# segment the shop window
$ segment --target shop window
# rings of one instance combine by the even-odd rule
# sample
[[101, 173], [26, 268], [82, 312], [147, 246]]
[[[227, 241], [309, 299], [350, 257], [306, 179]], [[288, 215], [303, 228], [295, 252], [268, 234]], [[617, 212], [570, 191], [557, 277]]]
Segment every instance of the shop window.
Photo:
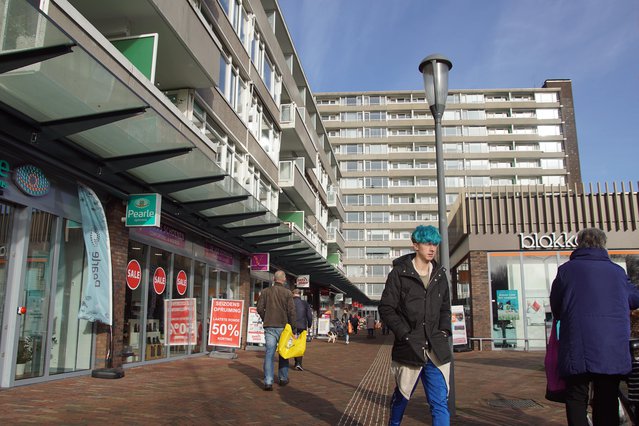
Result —
[[128, 247], [127, 270], [127, 285], [125, 293], [124, 324], [124, 337], [123, 360], [124, 363], [138, 362], [142, 360], [142, 349], [146, 348], [143, 338], [146, 330], [143, 311], [144, 279], [147, 262], [147, 246], [131, 240]]
[[153, 247], [150, 248], [149, 265], [148, 294], [146, 324], [143, 325], [146, 331], [145, 352], [145, 360], [152, 360], [166, 357], [165, 346], [165, 341], [166, 335], [164, 313], [164, 299], [170, 299], [170, 273], [171, 254], [164, 250]]

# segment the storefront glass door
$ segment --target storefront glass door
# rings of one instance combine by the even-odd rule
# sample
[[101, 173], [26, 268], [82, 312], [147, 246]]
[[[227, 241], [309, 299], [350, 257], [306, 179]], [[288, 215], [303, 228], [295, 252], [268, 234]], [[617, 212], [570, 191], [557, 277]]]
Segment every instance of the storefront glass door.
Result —
[[166, 357], [165, 342], [164, 300], [170, 298], [170, 287], [171, 277], [169, 277], [171, 261], [171, 253], [162, 249], [150, 247], [148, 291], [147, 314], [145, 327], [146, 333], [146, 343], [145, 360], [152, 360]]
[[0, 341], [3, 336], [3, 322], [5, 301], [7, 285], [8, 262], [10, 253], [11, 243], [11, 237], [13, 218], [13, 207], [7, 204], [0, 203]]
[[55, 229], [56, 218], [51, 214], [32, 209], [26, 269], [24, 280], [22, 299], [20, 305], [26, 307], [26, 313], [20, 317], [19, 329], [18, 354], [16, 362], [16, 379], [44, 376], [46, 360], [47, 326], [48, 326], [51, 271], [52, 267], [53, 246], [52, 242]]
[[49, 373], [56, 374], [80, 370], [89, 369], [91, 365], [92, 344], [92, 323], [86, 320], [78, 318], [81, 301], [82, 290], [86, 276], [87, 261], [81, 224], [65, 219], [64, 218], [59, 247], [59, 253], [55, 294], [54, 314], [52, 323], [51, 350]]

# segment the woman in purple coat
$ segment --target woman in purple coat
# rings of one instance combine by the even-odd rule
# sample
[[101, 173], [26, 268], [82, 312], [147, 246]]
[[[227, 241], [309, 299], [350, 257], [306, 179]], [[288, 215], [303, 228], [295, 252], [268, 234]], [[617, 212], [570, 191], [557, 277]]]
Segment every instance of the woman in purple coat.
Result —
[[566, 379], [566, 413], [569, 426], [588, 424], [586, 414], [589, 395], [589, 384], [593, 384], [593, 422], [594, 426], [619, 424], [617, 395], [621, 377], [631, 371], [631, 358], [629, 350], [630, 324], [630, 310], [639, 308], [639, 290], [633, 286], [624, 270], [610, 260], [606, 248], [606, 235], [601, 229], [589, 228], [578, 232], [578, 248], [571, 254], [569, 261], [559, 267], [549, 296], [553, 315], [560, 322], [559, 337], [559, 374]]

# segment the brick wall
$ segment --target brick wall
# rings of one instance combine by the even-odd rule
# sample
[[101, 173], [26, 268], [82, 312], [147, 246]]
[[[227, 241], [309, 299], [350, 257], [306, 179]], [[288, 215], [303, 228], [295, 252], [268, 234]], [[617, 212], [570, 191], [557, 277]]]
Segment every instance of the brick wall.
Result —
[[[473, 337], [492, 337], [491, 326], [491, 310], [490, 301], [491, 299], [487, 257], [487, 252], [483, 251], [470, 251], [470, 258], [471, 292], [471, 308]], [[483, 349], [490, 349], [490, 345], [484, 345]]]

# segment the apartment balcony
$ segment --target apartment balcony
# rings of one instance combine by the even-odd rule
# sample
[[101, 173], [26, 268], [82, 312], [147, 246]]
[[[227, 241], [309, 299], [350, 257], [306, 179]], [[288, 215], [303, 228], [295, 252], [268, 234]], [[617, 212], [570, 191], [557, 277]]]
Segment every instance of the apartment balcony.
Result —
[[[314, 215], [316, 206], [316, 195], [304, 175], [303, 170], [304, 161], [299, 160], [292, 160], [280, 161], [279, 165], [279, 185], [284, 193], [299, 210], [303, 210], [310, 215]], [[300, 162], [302, 166], [300, 169]]]
[[316, 154], [317, 150], [310, 133], [305, 123], [306, 114], [303, 108], [299, 108], [294, 104], [283, 104], [280, 108], [280, 123], [282, 131], [282, 135], [280, 155], [285, 156], [290, 153], [295, 153], [295, 156], [299, 156], [303, 157], [306, 163], [306, 167], [313, 168], [316, 166], [317, 158]]
[[70, 4], [74, 7], [109, 40], [158, 33], [155, 72], [151, 79], [158, 88], [165, 90], [184, 87], [199, 88], [215, 86], [219, 79], [219, 61], [220, 53], [211, 30], [205, 26], [198, 13], [188, 1], [162, 0], [113, 0], [106, 2], [99, 2], [92, 0], [69, 0]]
[[328, 252], [334, 252], [338, 251], [345, 252], [345, 241], [343, 236], [341, 232], [338, 228], [333, 227], [329, 227], [327, 231], [328, 235], [327, 241], [328, 247]]
[[327, 204], [330, 214], [334, 217], [344, 222], [345, 216], [345, 210], [342, 202], [339, 196], [339, 192], [334, 189], [330, 189], [327, 194]]

